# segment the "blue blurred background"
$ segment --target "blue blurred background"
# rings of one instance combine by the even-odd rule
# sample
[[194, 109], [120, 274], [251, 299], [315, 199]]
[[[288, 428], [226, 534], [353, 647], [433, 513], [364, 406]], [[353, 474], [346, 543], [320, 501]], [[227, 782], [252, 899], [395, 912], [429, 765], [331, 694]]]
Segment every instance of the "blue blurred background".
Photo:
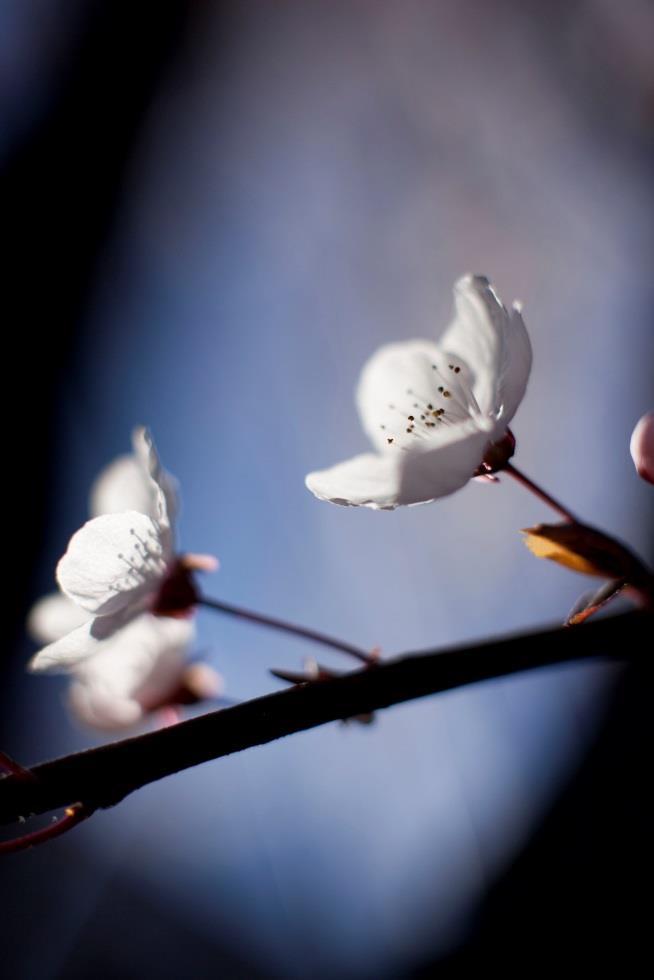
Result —
[[[3, 0], [0, 6], [0, 160], [5, 237], [10, 249], [4, 291], [8, 372], [4, 390], [9, 492], [10, 602], [16, 629], [4, 665], [2, 747], [27, 764], [100, 741], [69, 721], [62, 703], [65, 682], [23, 674], [31, 648], [21, 629], [29, 602], [51, 588], [54, 565], [86, 513], [88, 487], [101, 466], [126, 449], [135, 423], [151, 426], [165, 465], [182, 481], [182, 549], [218, 554], [222, 565], [206, 592], [394, 654], [560, 621], [588, 582], [527, 554], [517, 530], [549, 515], [516, 485], [470, 486], [436, 505], [389, 514], [338, 508], [317, 502], [303, 487], [303, 475], [367, 448], [352, 403], [358, 371], [375, 346], [394, 339], [438, 336], [450, 318], [452, 281], [467, 270], [489, 275], [506, 303], [521, 298], [535, 353], [531, 384], [513, 427], [519, 442], [516, 463], [586, 519], [616, 533], [649, 559], [651, 489], [636, 477], [627, 449], [631, 428], [652, 403], [652, 155], [654, 14], [649, 3], [442, 0], [438, 2], [172, 3], [159, 5]], [[394, 978], [540, 955], [566, 942], [585, 961], [638, 952], [638, 908], [612, 898], [630, 888], [645, 840], [638, 775], [645, 726], [642, 677], [588, 662], [505, 679], [387, 710], [369, 727], [333, 725], [212, 763], [145, 789], [48, 848], [12, 858], [1, 867], [10, 975], [17, 978], [162, 977]], [[314, 650], [300, 642], [201, 612], [198, 646], [226, 677], [230, 696], [246, 699], [279, 687], [268, 667], [296, 668]], [[335, 669], [349, 664], [319, 651]]]

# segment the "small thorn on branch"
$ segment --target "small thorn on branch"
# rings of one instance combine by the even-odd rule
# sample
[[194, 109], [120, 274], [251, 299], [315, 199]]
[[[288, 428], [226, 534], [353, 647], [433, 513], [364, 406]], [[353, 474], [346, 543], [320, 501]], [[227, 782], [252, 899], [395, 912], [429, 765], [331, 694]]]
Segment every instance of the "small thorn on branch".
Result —
[[280, 680], [294, 685], [308, 683], [316, 679], [308, 677], [305, 673], [288, 671], [281, 669], [271, 668], [269, 672], [273, 676]]
[[[336, 679], [345, 675], [341, 672], [337, 672], [321, 665], [313, 659], [307, 659], [305, 663], [304, 673], [275, 669], [270, 670], [271, 674], [281, 680], [294, 685], [314, 684], [318, 682]], [[372, 711], [344, 716], [341, 720], [343, 724], [354, 722], [366, 725], [373, 724], [376, 714]], [[375, 666], [375, 660], [371, 659], [368, 667]], [[378, 648], [373, 652], [373, 656], [378, 656]]]

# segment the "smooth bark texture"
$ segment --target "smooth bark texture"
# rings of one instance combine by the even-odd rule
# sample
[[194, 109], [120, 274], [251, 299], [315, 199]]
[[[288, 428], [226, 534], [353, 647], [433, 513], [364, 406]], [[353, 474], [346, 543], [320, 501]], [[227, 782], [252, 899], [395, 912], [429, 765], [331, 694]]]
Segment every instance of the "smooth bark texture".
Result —
[[23, 817], [82, 802], [90, 808], [110, 807], [140, 787], [198, 764], [336, 720], [362, 715], [419, 697], [529, 669], [598, 656], [630, 661], [647, 655], [639, 638], [651, 632], [651, 614], [631, 612], [576, 627], [551, 629], [442, 650], [411, 654], [329, 680], [309, 683], [197, 717], [165, 729], [99, 747], [34, 766], [32, 781], [11, 774], [0, 778], [0, 823], [9, 823]]

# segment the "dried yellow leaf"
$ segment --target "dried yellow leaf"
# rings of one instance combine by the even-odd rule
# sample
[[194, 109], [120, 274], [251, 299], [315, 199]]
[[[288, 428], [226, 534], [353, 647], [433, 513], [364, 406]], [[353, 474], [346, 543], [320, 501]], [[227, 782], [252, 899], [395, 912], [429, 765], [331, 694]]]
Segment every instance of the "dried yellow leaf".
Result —
[[578, 523], [562, 523], [553, 525], [541, 524], [523, 530], [526, 545], [536, 557], [548, 559], [579, 573], [612, 579], [624, 579], [632, 584], [638, 582], [649, 575], [648, 571], [639, 559], [621, 543], [600, 531]]

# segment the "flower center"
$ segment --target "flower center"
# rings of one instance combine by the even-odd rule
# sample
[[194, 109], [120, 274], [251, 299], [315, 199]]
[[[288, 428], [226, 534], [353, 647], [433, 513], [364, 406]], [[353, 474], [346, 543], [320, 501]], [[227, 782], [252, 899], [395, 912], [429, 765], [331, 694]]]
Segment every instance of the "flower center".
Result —
[[145, 539], [140, 536], [133, 527], [128, 531], [134, 542], [128, 553], [118, 552], [118, 558], [126, 565], [126, 572], [123, 587], [130, 590], [151, 581], [153, 574], [157, 576], [165, 574], [167, 565], [163, 555], [161, 545], [154, 532], [148, 532]]
[[427, 390], [422, 391], [412, 388], [406, 389], [407, 401], [401, 407], [393, 403], [388, 404], [389, 418], [379, 428], [385, 433], [387, 446], [407, 450], [418, 440], [431, 440], [439, 427], [461, 423], [481, 413], [466, 374], [465, 364], [450, 355], [443, 364], [432, 363], [430, 367], [433, 381], [426, 386]]

